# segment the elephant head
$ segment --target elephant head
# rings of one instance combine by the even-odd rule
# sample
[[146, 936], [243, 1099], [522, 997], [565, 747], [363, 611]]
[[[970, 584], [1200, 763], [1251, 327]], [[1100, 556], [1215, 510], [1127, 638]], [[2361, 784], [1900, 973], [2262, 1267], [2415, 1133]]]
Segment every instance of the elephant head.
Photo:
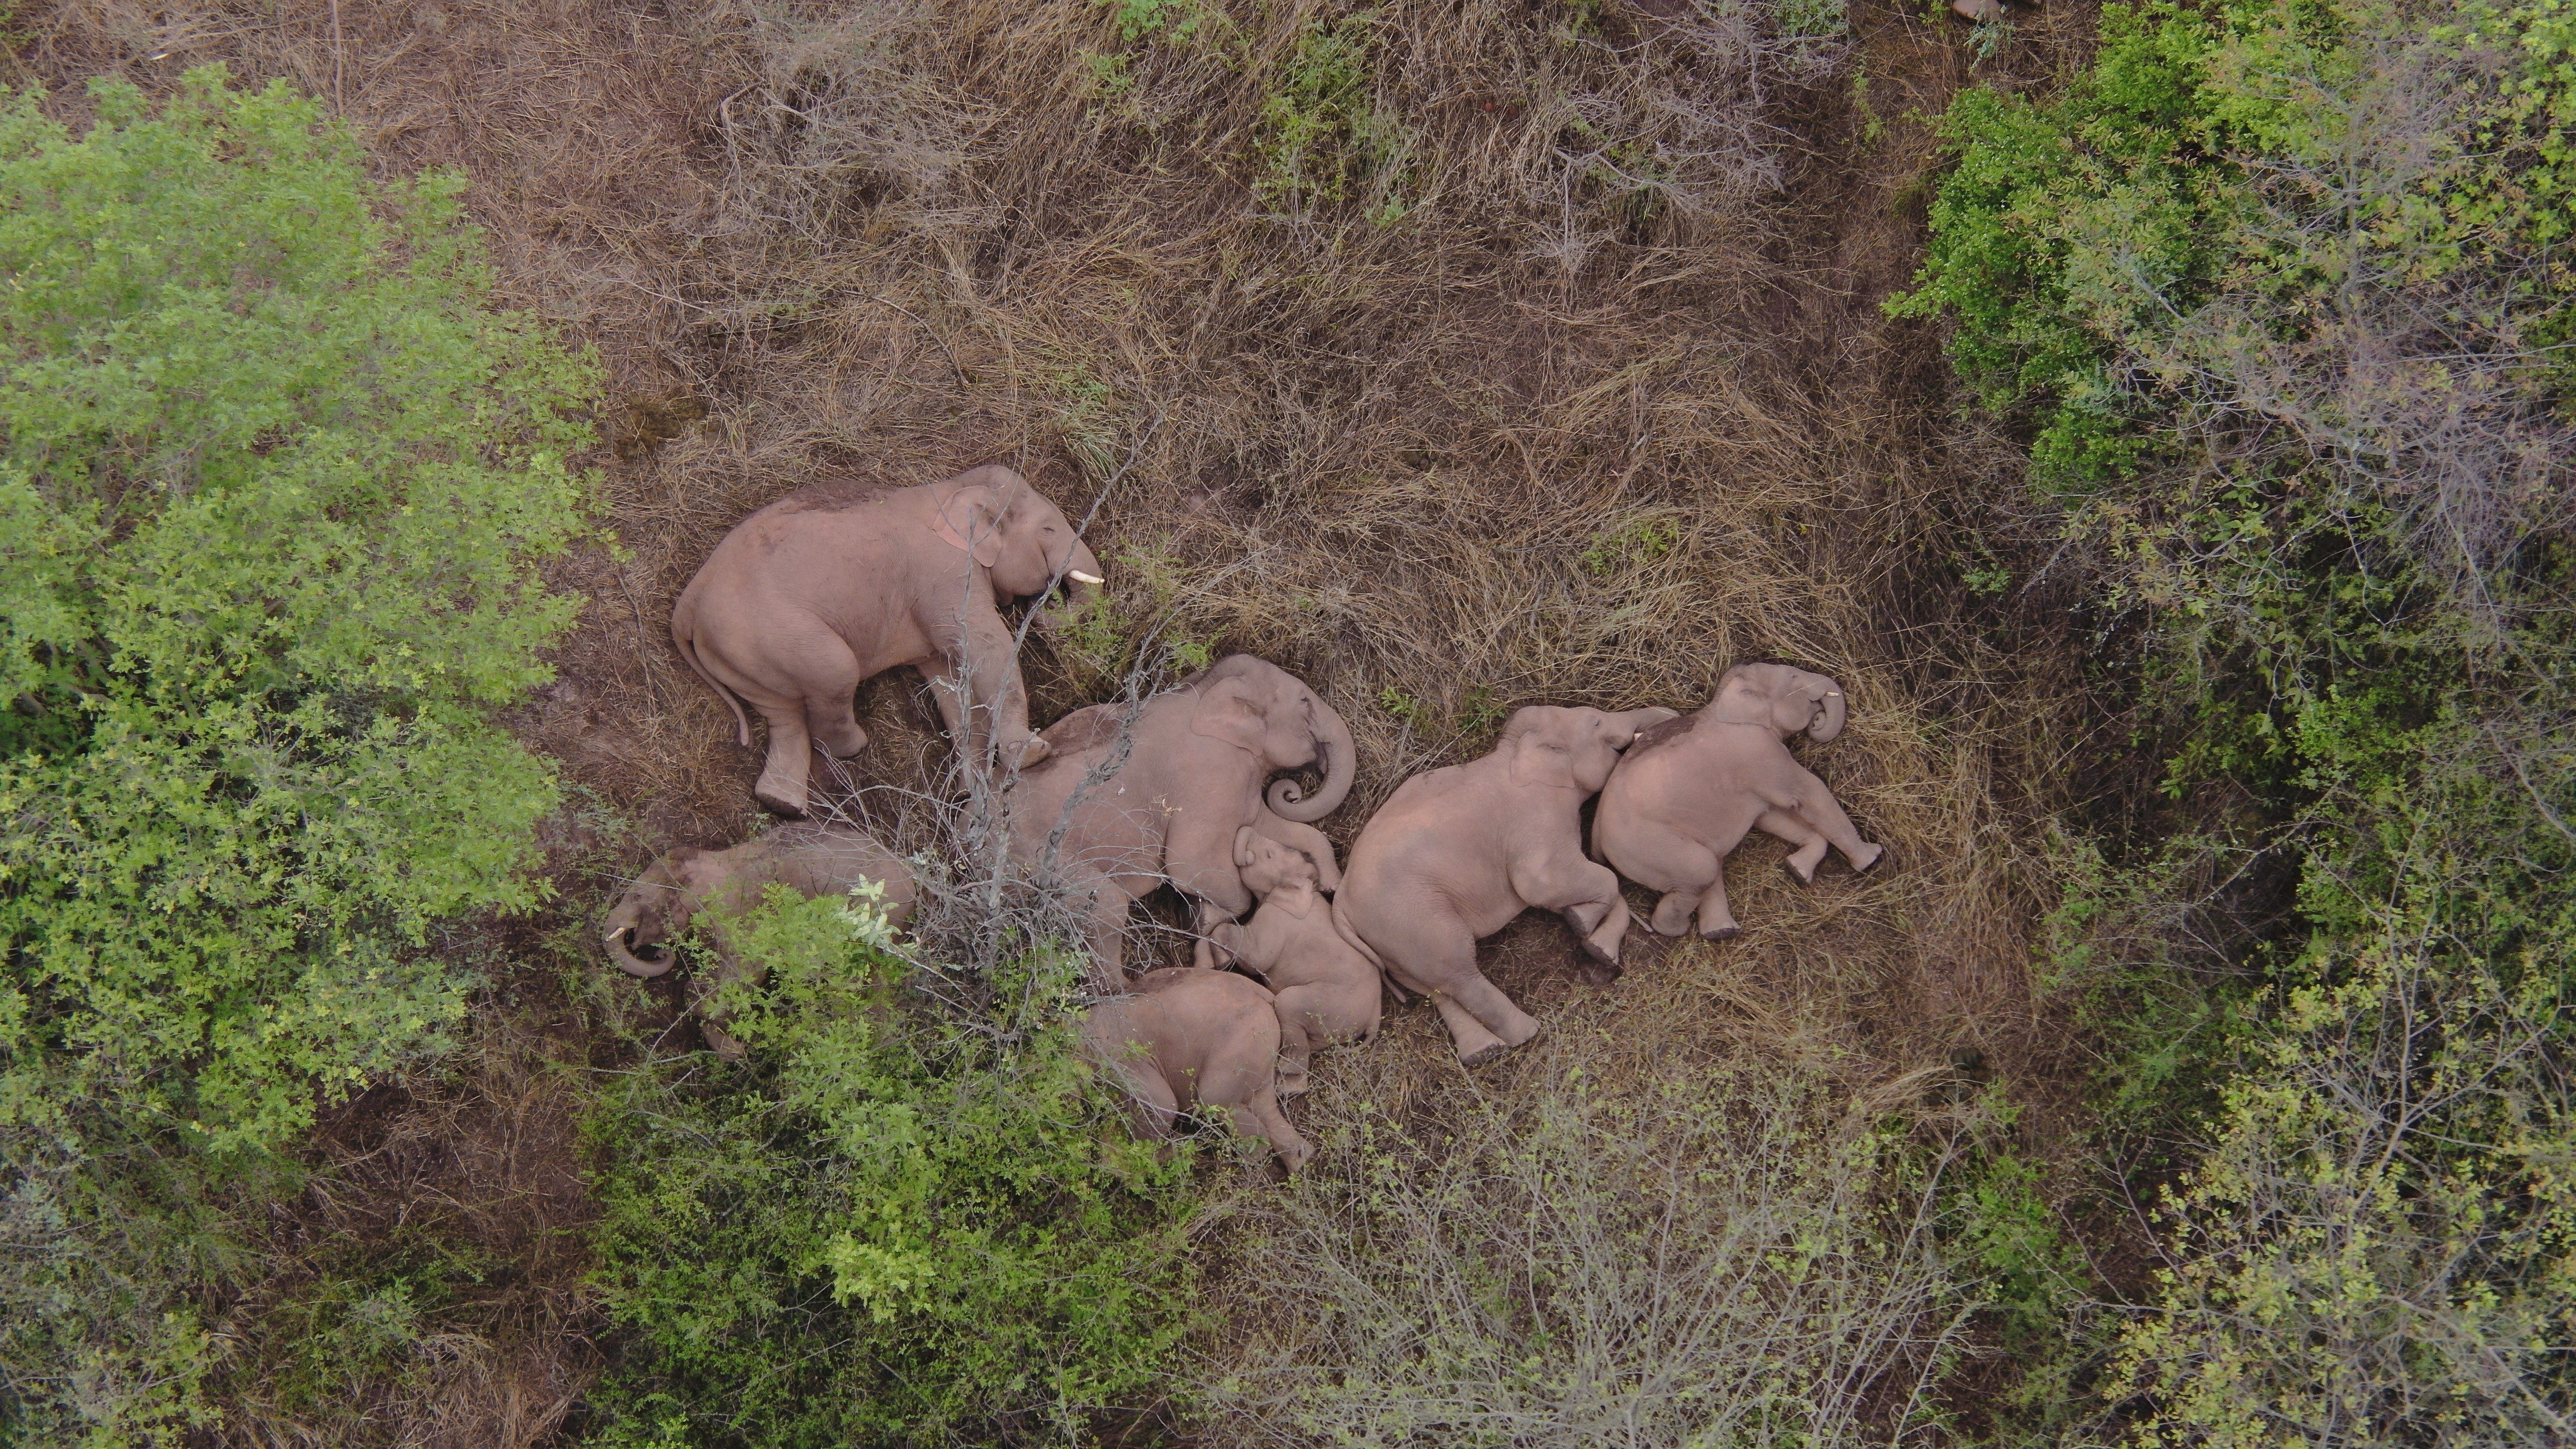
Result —
[[1308, 824], [1332, 813], [1349, 793], [1356, 776], [1352, 734], [1344, 721], [1297, 678], [1260, 659], [1238, 653], [1217, 661], [1187, 686], [1197, 695], [1191, 725], [1193, 733], [1222, 740], [1259, 756], [1269, 773], [1313, 766], [1324, 771], [1324, 785], [1311, 799], [1291, 780], [1272, 781], [1265, 796], [1270, 811], [1287, 820]]
[[605, 945], [615, 964], [633, 976], [653, 979], [669, 972], [677, 958], [663, 945], [687, 926], [716, 882], [706, 853], [691, 847], [678, 847], [656, 861], [633, 884], [606, 918]]
[[995, 464], [962, 474], [943, 498], [934, 528], [946, 541], [968, 550], [987, 571], [998, 597], [1019, 598], [1046, 592], [1061, 578], [1072, 607], [1085, 605], [1104, 582], [1101, 565], [1064, 513], [1012, 470]]
[[1580, 707], [1531, 706], [1515, 711], [1507, 722], [1496, 753], [1508, 753], [1513, 784], [1573, 786], [1588, 794], [1601, 790], [1621, 755], [1643, 730], [1678, 717], [1676, 711], [1658, 707], [1615, 713]]
[[1765, 663], [1737, 665], [1721, 677], [1710, 715], [1721, 722], [1763, 724], [1784, 738], [1803, 729], [1817, 743], [1831, 742], [1842, 731], [1847, 717], [1846, 700], [1838, 683], [1825, 676], [1786, 665]]

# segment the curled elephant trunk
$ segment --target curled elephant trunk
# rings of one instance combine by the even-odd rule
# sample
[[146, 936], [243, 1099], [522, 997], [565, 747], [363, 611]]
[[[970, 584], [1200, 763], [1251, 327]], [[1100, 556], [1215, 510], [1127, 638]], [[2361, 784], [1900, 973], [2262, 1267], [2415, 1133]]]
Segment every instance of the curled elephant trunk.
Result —
[[1293, 781], [1282, 779], [1271, 783], [1265, 797], [1269, 809], [1281, 818], [1300, 823], [1312, 823], [1331, 813], [1342, 803], [1355, 782], [1356, 766], [1352, 732], [1337, 713], [1318, 703], [1315, 763], [1325, 774], [1324, 784], [1314, 796], [1307, 798]]
[[649, 979], [661, 976], [671, 969], [676, 959], [673, 953], [663, 949], [656, 960], [639, 957], [629, 947], [634, 928], [631, 922], [622, 923], [612, 916], [605, 938], [605, 945], [613, 961], [623, 970], [633, 976]]
[[1811, 739], [1819, 743], [1830, 742], [1840, 734], [1846, 722], [1847, 714], [1846, 700], [1838, 684], [1832, 680], [1819, 678], [1823, 715], [1809, 727], [1808, 733]]

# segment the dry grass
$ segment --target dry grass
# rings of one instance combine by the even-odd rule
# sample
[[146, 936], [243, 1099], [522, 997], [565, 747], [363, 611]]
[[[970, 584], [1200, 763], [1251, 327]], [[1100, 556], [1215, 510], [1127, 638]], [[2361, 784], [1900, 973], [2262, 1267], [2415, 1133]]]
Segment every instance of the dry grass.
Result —
[[[2045, 1099], [2063, 1063], [2027, 992], [2031, 923], [2049, 885], [2034, 841], [2075, 746], [2065, 677], [2082, 642], [1973, 607], [1950, 571], [1953, 479], [2004, 454], [1956, 431], [1935, 338], [1876, 311], [1912, 271], [1929, 132], [1905, 112], [1934, 112], [1969, 73], [1966, 34], [1910, 5], [1856, 2], [1852, 38], [1784, 42], [1752, 6], [1439, 4], [1112, 7], [1083, 0], [892, 0], [864, 7], [618, 6], [599, 0], [283, 0], [276, 5], [64, 0], [35, 17], [25, 63], [55, 84], [107, 70], [159, 86], [210, 58], [335, 98], [389, 167], [464, 165], [509, 295], [598, 346], [618, 388], [601, 460], [621, 553], [590, 552], [561, 571], [592, 603], [524, 730], [630, 826], [617, 856], [631, 870], [674, 840], [726, 844], [744, 833], [757, 758], [666, 643], [669, 603], [723, 530], [760, 503], [822, 477], [922, 482], [984, 460], [1011, 461], [1068, 504], [1117, 472], [1097, 528], [1123, 635], [1255, 651], [1308, 678], [1356, 728], [1362, 782], [1329, 828], [1343, 842], [1405, 774], [1484, 750], [1503, 709], [1535, 701], [1696, 707], [1732, 662], [1783, 658], [1842, 679], [1854, 703], [1847, 734], [1807, 755], [1898, 869], [1790, 887], [1772, 841], [1747, 845], [1729, 888], [1749, 934], [1723, 947], [1648, 948], [1608, 994], [1576, 987], [1553, 919], [1507, 931], [1488, 969], [1534, 1008], [1655, 1070], [1761, 1036], [1811, 1043], [1845, 1092], [1875, 1091], [1969, 1046]], [[1552, 1046], [1468, 1084], [1413, 1008], [1352, 1071], [1382, 1110], [1474, 1091], [1507, 1100], [1559, 1061]], [[895, 676], [863, 693], [871, 746], [852, 783], [924, 789], [941, 757], [916, 680]], [[2006, 60], [2035, 76], [2074, 53], [2090, 7], [2035, 11]], [[1036, 650], [1029, 664], [1040, 719], [1099, 696], [1101, 663]], [[1310, 85], [1333, 45], [1365, 57], [1355, 86]], [[1343, 1099], [1328, 1085], [1303, 1112], [1320, 1139]], [[534, 1442], [543, 1414], [489, 1430], [485, 1443]], [[1308, 95], [1302, 143], [1276, 98]], [[1122, 37], [1120, 15], [1151, 12], [1160, 28]], [[565, 877], [576, 910], [608, 883]]]

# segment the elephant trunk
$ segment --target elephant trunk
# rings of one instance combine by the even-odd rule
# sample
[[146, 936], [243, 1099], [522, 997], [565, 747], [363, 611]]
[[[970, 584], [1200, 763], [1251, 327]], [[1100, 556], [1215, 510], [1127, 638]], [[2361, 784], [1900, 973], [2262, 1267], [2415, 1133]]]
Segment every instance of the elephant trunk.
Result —
[[622, 909], [609, 917], [605, 939], [606, 948], [615, 964], [630, 975], [650, 979], [666, 974], [677, 960], [673, 953], [665, 951], [658, 960], [647, 960], [634, 954], [629, 945], [633, 938], [636, 923], [629, 911]]
[[1838, 684], [1828, 679], [1821, 680], [1823, 715], [1808, 730], [1810, 738], [1819, 743], [1831, 742], [1844, 728], [1847, 716], [1846, 700]]
[[1324, 784], [1314, 796], [1308, 799], [1293, 781], [1283, 779], [1272, 782], [1266, 794], [1266, 802], [1272, 813], [1293, 822], [1312, 823], [1331, 813], [1342, 803], [1356, 780], [1356, 765], [1352, 731], [1336, 712], [1319, 703], [1314, 763], [1324, 771]]

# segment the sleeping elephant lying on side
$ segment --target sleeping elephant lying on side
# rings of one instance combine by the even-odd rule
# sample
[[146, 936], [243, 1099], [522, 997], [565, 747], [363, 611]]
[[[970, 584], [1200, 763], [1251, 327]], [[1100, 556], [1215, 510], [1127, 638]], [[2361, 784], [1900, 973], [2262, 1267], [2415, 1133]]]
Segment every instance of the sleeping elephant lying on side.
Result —
[[1810, 883], [1829, 846], [1839, 849], [1856, 872], [1867, 872], [1881, 860], [1883, 847], [1863, 841], [1829, 788], [1792, 757], [1785, 740], [1802, 730], [1820, 744], [1838, 737], [1848, 717], [1845, 696], [1834, 679], [1781, 664], [1747, 664], [1727, 670], [1712, 701], [1700, 711], [1647, 731], [1619, 764], [1603, 790], [1594, 825], [1594, 851], [1630, 880], [1664, 893], [1650, 923], [1659, 934], [1680, 935], [1696, 911], [1701, 935], [1722, 941], [1740, 934], [1726, 898], [1723, 863], [1750, 830], [1758, 828], [1796, 847], [1784, 864], [1801, 883]]
[[[1199, 935], [1243, 914], [1254, 904], [1235, 863], [1236, 833], [1247, 825], [1318, 860], [1326, 890], [1336, 887], [1330, 843], [1311, 824], [1339, 806], [1356, 778], [1352, 736], [1347, 724], [1296, 677], [1251, 655], [1229, 655], [1172, 690], [1132, 705], [1095, 705], [1068, 715], [1044, 732], [1049, 758], [1020, 774], [1008, 793], [1013, 860], [1076, 899], [1089, 918], [1086, 936], [1095, 962], [1094, 989], [1104, 994], [1123, 989], [1123, 932], [1131, 905], [1167, 880], [1194, 904]], [[1278, 773], [1311, 766], [1322, 769], [1325, 782], [1311, 799]]]
[[1476, 940], [1499, 931], [1529, 906], [1559, 911], [1573, 927], [1596, 972], [1615, 973], [1629, 915], [1614, 872], [1583, 855], [1579, 812], [1641, 729], [1675, 717], [1665, 708], [1611, 714], [1592, 709], [1534, 706], [1513, 713], [1495, 750], [1484, 758], [1410, 777], [1360, 832], [1335, 901], [1335, 919], [1402, 987], [1432, 996], [1463, 1064], [1477, 1065], [1535, 1036], [1540, 1026], [1479, 972]]
[[1282, 1112], [1275, 1087], [1281, 1028], [1270, 991], [1233, 973], [1169, 967], [1146, 973], [1133, 983], [1132, 993], [1105, 999], [1093, 1007], [1083, 1023], [1083, 1039], [1096, 1057], [1126, 1084], [1140, 1136], [1170, 1139], [1180, 1113], [1195, 1106], [1221, 1109], [1236, 1132], [1265, 1139], [1290, 1173], [1296, 1171], [1312, 1153]]
[[605, 944], [614, 963], [633, 976], [651, 978], [666, 974], [676, 962], [667, 945], [703, 912], [707, 935], [720, 963], [715, 971], [697, 982], [692, 997], [707, 1044], [727, 1059], [740, 1059], [743, 1046], [721, 1028], [722, 1008], [710, 998], [726, 983], [741, 978], [744, 970], [728, 939], [729, 925], [760, 905], [767, 886], [781, 883], [806, 896], [839, 895], [867, 881], [883, 886], [882, 906], [890, 923], [900, 925], [910, 918], [916, 898], [916, 883], [904, 862], [866, 832], [835, 824], [790, 824], [719, 852], [679, 846], [659, 859], [637, 879], [605, 920]]
[[868, 740], [855, 715], [855, 691], [870, 676], [906, 664], [918, 667], [967, 759], [978, 759], [989, 741], [1023, 766], [1043, 757], [1029, 729], [1025, 692], [1001, 602], [1047, 592], [1063, 579], [1075, 605], [1101, 584], [1100, 564], [1063, 513], [1010, 468], [986, 465], [938, 483], [853, 497], [801, 490], [743, 519], [718, 545], [674, 605], [671, 630], [680, 655], [721, 694], [736, 716], [741, 744], [751, 745], [745, 702], [768, 723], [768, 749], [754, 797], [781, 815], [802, 816], [807, 804], [809, 744], [846, 759]]

